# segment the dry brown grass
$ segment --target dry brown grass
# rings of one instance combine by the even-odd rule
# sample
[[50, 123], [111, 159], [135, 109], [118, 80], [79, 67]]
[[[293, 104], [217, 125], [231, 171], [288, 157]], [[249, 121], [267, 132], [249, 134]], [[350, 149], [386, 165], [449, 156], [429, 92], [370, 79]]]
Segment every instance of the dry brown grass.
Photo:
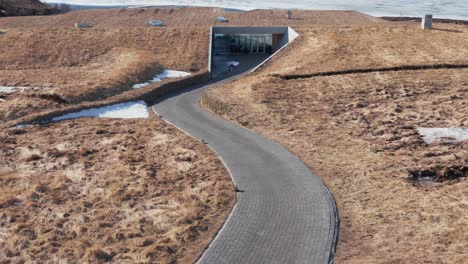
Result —
[[[0, 107], [0, 112], [3, 120], [12, 120], [38, 111], [70, 105], [86, 101], [94, 101], [107, 98], [131, 89], [132, 84], [151, 79], [157, 72], [162, 72], [162, 68], [157, 62], [152, 53], [136, 50], [113, 49], [103, 58], [86, 66], [80, 67], [59, 67], [35, 69], [1, 71], [5, 77], [4, 81], [11, 79], [16, 80], [13, 86], [40, 87], [33, 91], [27, 90], [8, 95], [5, 102]], [[45, 71], [49, 71], [54, 74], [49, 78]]]
[[[391, 124], [414, 126], [425, 122], [466, 125], [465, 70], [445, 72], [437, 83], [413, 81], [414, 75], [380, 74], [287, 81], [270, 77], [272, 72], [299, 73], [338, 69], [398, 65], [403, 62], [420, 63], [457, 62], [466, 57], [466, 27], [454, 26], [452, 31], [419, 31], [416, 24], [390, 24], [356, 12], [295, 11], [295, 20], [287, 20], [285, 10], [267, 10], [227, 14], [217, 8], [169, 9], [92, 10], [47, 17], [0, 18], [0, 64], [0, 85], [42, 86], [51, 88], [31, 93], [17, 94], [0, 103], [1, 121], [88, 100], [97, 100], [129, 89], [129, 85], [164, 67], [189, 71], [203, 71], [207, 64], [208, 26], [214, 25], [214, 17], [224, 15], [231, 19], [230, 25], [295, 26], [302, 35], [298, 42], [259, 74], [210, 92], [210, 96], [220, 102], [226, 116], [282, 142], [315, 169], [337, 196], [343, 223], [338, 261], [345, 263], [462, 262], [466, 257], [466, 219], [464, 213], [467, 193], [463, 191], [466, 181], [423, 191], [407, 182], [408, 170], [425, 163], [455, 164], [457, 151], [466, 156], [466, 144], [425, 146], [411, 134], [402, 133]], [[1, 258], [14, 261], [117, 262], [191, 262], [199, 256], [227, 215], [234, 198], [232, 185], [220, 163], [206, 148], [157, 120], [110, 120], [80, 119], [24, 129], [2, 129], [0, 133], [0, 238]], [[79, 20], [95, 24], [94, 28], [83, 30], [72, 29], [72, 24]], [[170, 26], [163, 28], [147, 28], [148, 19], [160, 19]], [[398, 105], [423, 113], [414, 120], [412, 112], [394, 113]], [[446, 108], [454, 99], [445, 96], [446, 91], [461, 98], [452, 106]], [[421, 81], [439, 72], [417, 74]], [[38, 96], [45, 93], [58, 96], [64, 101]], [[361, 101], [369, 103], [368, 108], [354, 108]], [[408, 101], [422, 103], [413, 108], [408, 107]], [[413, 88], [418, 94], [406, 96]], [[403, 77], [405, 87], [399, 86]], [[436, 153], [428, 158], [426, 152]]]
[[207, 64], [207, 58], [208, 33], [209, 29], [197, 28], [161, 28], [103, 29], [93, 28], [81, 30], [70, 27], [66, 28], [30, 28], [10, 29], [0, 39], [2, 52], [0, 54], [0, 69], [5, 70], [13, 70], [64, 67], [75, 67], [88, 65], [116, 48], [149, 51], [160, 60], [164, 67], [179, 68], [183, 70], [191, 70], [191, 67], [200, 67]]
[[[38, 29], [29, 31], [17, 30], [9, 30], [7, 34], [0, 37], [0, 85], [11, 86], [42, 87], [42, 89], [7, 96], [7, 100], [0, 105], [0, 120], [10, 120], [53, 107], [61, 107], [63, 103], [73, 104], [104, 99], [132, 89], [133, 84], [147, 81], [166, 68], [197, 72], [206, 70], [208, 37], [208, 29], [159, 29], [105, 30], [91, 29], [87, 30], [63, 29], [56, 29], [50, 30]], [[51, 95], [60, 98], [62, 102], [39, 99], [37, 95]]]
[[[221, 8], [199, 7], [192, 7], [188, 8], [158, 8], [134, 9], [86, 10], [70, 12], [66, 14], [42, 17], [10, 18], [5, 18], [0, 20], [0, 28], [39, 28], [62, 27], [72, 27], [76, 21], [80, 21], [87, 22], [98, 28], [139, 28], [148, 27], [148, 21], [154, 19], [162, 20], [169, 27], [178, 27], [189, 28], [200, 27], [207, 28], [214, 25], [225, 26], [290, 26], [297, 27], [315, 25], [333, 26], [340, 25], [366, 25], [374, 23], [389, 23], [385, 21], [365, 14], [353, 11], [307, 11], [297, 10], [293, 11], [294, 19], [288, 19], [287, 10], [255, 10], [247, 12], [226, 12]], [[225, 16], [231, 20], [228, 24], [214, 21], [217, 16]]]
[[435, 30], [428, 31], [421, 30], [418, 23], [396, 23], [394, 24], [377, 24], [364, 26], [336, 27], [305, 27], [297, 29], [302, 36], [289, 48], [294, 51], [281, 55], [274, 59], [275, 63], [264, 68], [263, 72], [268, 73], [293, 74], [307, 74], [320, 72], [355, 69], [376, 68], [406, 65], [420, 65], [450, 63], [467, 63], [468, 51], [467, 39], [468, 35], [468, 26], [438, 23], [434, 24]]
[[[348, 24], [352, 25], [375, 24], [386, 23], [378, 19], [356, 12], [316, 11], [294, 11], [296, 19], [288, 21], [286, 11], [276, 10], [259, 10], [243, 13], [225, 13], [221, 8], [164, 8], [162, 9], [133, 9], [87, 10], [46, 17], [17, 17], [0, 19], [0, 30], [6, 32], [0, 36], [0, 85], [13, 86], [42, 87], [39, 91], [32, 91], [6, 97], [7, 101], [0, 104], [0, 120], [7, 121], [12, 120], [52, 108], [62, 108], [66, 103], [71, 104], [104, 99], [130, 89], [133, 84], [148, 80], [162, 69], [159, 65], [165, 68], [196, 72], [206, 71], [207, 67], [209, 26], [215, 25], [215, 17], [221, 15], [228, 16], [231, 20], [230, 25], [248, 25], [265, 26], [280, 25], [301, 26], [313, 24], [328, 25]], [[162, 28], [148, 28], [147, 22], [151, 19], [160, 19], [170, 26]], [[75, 29], [72, 24], [78, 20], [94, 24], [93, 28], [82, 30]]]
[[[468, 198], [466, 177], [434, 185], [436, 189], [427, 186], [419, 187], [419, 183], [410, 181], [410, 171], [438, 168], [447, 169], [468, 166], [467, 143], [425, 145], [415, 130], [415, 126], [468, 126], [466, 92], [468, 88], [467, 70], [430, 72], [339, 76], [290, 81], [274, 79], [262, 79], [260, 83], [257, 76], [210, 91], [208, 97], [221, 103], [224, 117], [228, 118], [272, 138], [288, 147], [309, 165], [327, 184], [337, 199], [342, 223], [336, 263], [462, 263], [467, 256], [463, 248], [467, 247], [467, 234], [466, 203]], [[440, 76], [437, 81], [427, 80], [435, 75]]]
[[[0, 120], [9, 121], [35, 113], [54, 108], [62, 108], [69, 104], [73, 104], [104, 99], [131, 89], [132, 85], [149, 79], [161, 70], [161, 66], [166, 68], [200, 73], [207, 70], [208, 44], [209, 26], [216, 25], [215, 17], [221, 15], [229, 17], [231, 21], [229, 25], [281, 26], [330, 25], [349, 24], [347, 25], [383, 24], [387, 22], [356, 12], [318, 11], [294, 11], [295, 19], [288, 20], [286, 10], [258, 10], [242, 13], [226, 13], [220, 8], [151, 8], [140, 9], [84, 10], [58, 15], [42, 17], [13, 17], [0, 19], [0, 31], [6, 33], [0, 35], [0, 85], [13, 86], [40, 87], [41, 89], [8, 96], [0, 95], [6, 102], [0, 103]], [[162, 28], [149, 28], [147, 22], [152, 19], [159, 19], [169, 26]], [[82, 30], [72, 28], [75, 21], [82, 21], [92, 24], [93, 28]]]
[[95, 263], [109, 261], [124, 263], [190, 263], [197, 259], [222, 224], [235, 200], [235, 193], [229, 176], [222, 164], [208, 148], [156, 119], [143, 120], [80, 119], [24, 129], [2, 129], [0, 133], [1, 148], [0, 163], [0, 260], [7, 262], [82, 262]]
[[[459, 54], [466, 52], [460, 33], [427, 33], [435, 36], [429, 45], [399, 38], [401, 31], [409, 30], [407, 25], [388, 31], [388, 40], [385, 45], [392, 48], [382, 53], [355, 50], [357, 43], [373, 41], [380, 33], [369, 34], [370, 38], [349, 39], [339, 38], [340, 47], [349, 47], [351, 57], [342, 57], [340, 48], [326, 49], [337, 46], [332, 42], [316, 53], [329, 54], [324, 57], [304, 56], [301, 52], [312, 51], [311, 47], [303, 43], [315, 42], [315, 37], [305, 38], [259, 73], [208, 90], [204, 103], [225, 117], [265, 135], [283, 144], [298, 155], [325, 181], [337, 200], [341, 219], [341, 228], [336, 263], [464, 263], [468, 256], [464, 249], [468, 245], [466, 212], [468, 197], [466, 176], [455, 180], [444, 179], [445, 171], [468, 167], [468, 142], [424, 144], [414, 128], [419, 126], [436, 127], [468, 127], [468, 98], [468, 70], [437, 70], [343, 75], [289, 81], [269, 76], [272, 71], [297, 72], [302, 70], [313, 71], [321, 70], [315, 60], [323, 62], [324, 67], [333, 67], [336, 61], [336, 68], [371, 66], [378, 62], [383, 64], [396, 63], [400, 60], [386, 60], [386, 54], [393, 54], [406, 64], [461, 61], [465, 58], [454, 55], [458, 47]], [[434, 179], [443, 182], [426, 184], [411, 181], [411, 172], [415, 170], [432, 170], [439, 176]], [[434, 53], [439, 41], [446, 44], [446, 52]], [[300, 59], [299, 69], [292, 68], [286, 69], [284, 65]], [[413, 52], [405, 43], [413, 43], [417, 52]], [[348, 29], [364, 33], [366, 29]], [[453, 27], [466, 33], [466, 28]], [[415, 39], [421, 38], [414, 30]]]

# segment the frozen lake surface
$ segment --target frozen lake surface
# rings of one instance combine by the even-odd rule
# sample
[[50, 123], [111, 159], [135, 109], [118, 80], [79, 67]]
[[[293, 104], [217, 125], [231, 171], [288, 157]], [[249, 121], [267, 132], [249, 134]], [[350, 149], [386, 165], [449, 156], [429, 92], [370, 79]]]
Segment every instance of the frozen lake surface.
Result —
[[441, 18], [463, 19], [468, 20], [468, 0], [369, 0], [290, 0], [288, 1], [280, 0], [184, 0], [98, 0], [46, 0], [42, 2], [61, 2], [80, 5], [111, 5], [115, 6], [124, 5], [149, 5], [156, 6], [169, 5], [192, 6], [214, 6], [235, 9], [247, 10], [276, 8], [289, 9], [335, 10], [355, 10], [376, 16], [421, 16], [425, 14], [432, 14], [436, 17]]

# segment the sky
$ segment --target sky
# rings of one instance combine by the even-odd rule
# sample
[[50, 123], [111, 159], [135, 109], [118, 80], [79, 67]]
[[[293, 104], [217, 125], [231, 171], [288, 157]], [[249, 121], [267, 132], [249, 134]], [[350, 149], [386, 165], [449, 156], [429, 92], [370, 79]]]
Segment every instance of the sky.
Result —
[[72, 4], [87, 5], [173, 5], [196, 6], [211, 6], [249, 10], [261, 8], [306, 9], [331, 10], [355, 10], [367, 13], [371, 15], [382, 16], [386, 15], [393, 16], [421, 16], [425, 14], [432, 14], [436, 17], [445, 18], [463, 19], [468, 20], [468, 0], [288, 0], [190, 0], [102, 0], [98, 1], [94, 0], [41, 0], [44, 2], [60, 2]]

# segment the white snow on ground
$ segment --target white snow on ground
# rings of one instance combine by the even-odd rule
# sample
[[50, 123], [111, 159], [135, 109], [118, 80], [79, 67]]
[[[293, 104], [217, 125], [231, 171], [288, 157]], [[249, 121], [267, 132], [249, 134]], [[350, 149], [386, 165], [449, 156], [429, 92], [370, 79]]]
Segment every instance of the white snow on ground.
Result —
[[30, 87], [12, 86], [0, 86], [0, 93], [12, 94], [14, 93], [28, 91], [33, 91], [50, 89], [50, 87]]
[[236, 61], [229, 61], [226, 63], [228, 67], [232, 66], [235, 67], [239, 65], [240, 65], [240, 63]]
[[8, 94], [13, 93], [18, 91], [22, 91], [28, 89], [28, 87], [16, 87], [4, 86], [0, 86], [0, 92], [2, 93], [6, 93]]
[[142, 88], [150, 84], [155, 82], [159, 82], [167, 78], [176, 78], [190, 76], [191, 74], [187, 72], [171, 70], [164, 70], [163, 73], [160, 74], [156, 76], [151, 80], [147, 82], [133, 85], [133, 89], [137, 89]]
[[88, 117], [111, 118], [121, 118], [125, 119], [134, 118], [149, 118], [149, 113], [147, 105], [144, 101], [135, 101], [131, 102], [121, 103], [117, 104], [98, 108], [93, 108], [80, 111], [79, 112], [71, 113], [58, 117], [51, 119], [56, 122], [57, 121], [68, 119], [73, 119], [83, 117]]
[[428, 128], [419, 127], [417, 130], [427, 144], [430, 144], [440, 139], [451, 139], [451, 141], [461, 141], [468, 140], [468, 128]]
[[15, 128], [18, 129], [26, 128], [31, 126], [31, 124], [18, 124], [20, 125], [16, 125]]

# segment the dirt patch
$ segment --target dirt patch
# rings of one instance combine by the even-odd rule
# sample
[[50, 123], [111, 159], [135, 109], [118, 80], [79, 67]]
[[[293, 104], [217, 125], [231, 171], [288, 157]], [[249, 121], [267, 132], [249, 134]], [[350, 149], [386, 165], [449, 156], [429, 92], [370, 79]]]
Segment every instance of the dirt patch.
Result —
[[40, 99], [47, 100], [60, 104], [69, 104], [69, 102], [61, 97], [60, 95], [54, 94], [33, 94], [32, 96]]
[[448, 167], [436, 166], [427, 169], [421, 170], [410, 170], [409, 172], [411, 176], [409, 179], [417, 184], [436, 186], [440, 186], [440, 183], [448, 181], [452, 181], [450, 182], [456, 181], [463, 180], [464, 177], [468, 177], [468, 167], [463, 165]]
[[15, 129], [2, 128], [0, 135], [1, 148], [0, 165], [0, 260], [16, 262], [71, 262], [75, 261], [97, 263], [109, 261], [128, 262], [192, 263], [198, 258], [223, 223], [235, 201], [234, 187], [227, 172], [220, 161], [207, 147], [157, 119], [132, 120], [99, 119], [85, 118], [46, 125]]

